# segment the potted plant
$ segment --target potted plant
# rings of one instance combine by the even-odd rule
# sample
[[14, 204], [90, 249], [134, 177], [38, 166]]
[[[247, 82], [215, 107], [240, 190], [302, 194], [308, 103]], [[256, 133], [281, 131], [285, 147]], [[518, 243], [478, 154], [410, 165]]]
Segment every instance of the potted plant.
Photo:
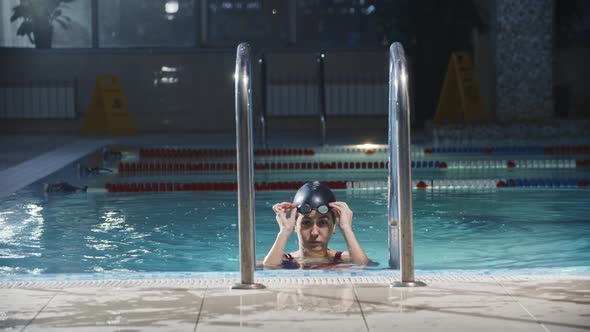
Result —
[[10, 20], [12, 22], [22, 18], [23, 20], [17, 31], [17, 36], [27, 36], [37, 49], [47, 49], [51, 47], [53, 31], [53, 23], [56, 22], [61, 25], [64, 29], [68, 29], [70, 19], [62, 14], [63, 4], [75, 1], [76, 0], [20, 0], [20, 4], [13, 8], [13, 14]]

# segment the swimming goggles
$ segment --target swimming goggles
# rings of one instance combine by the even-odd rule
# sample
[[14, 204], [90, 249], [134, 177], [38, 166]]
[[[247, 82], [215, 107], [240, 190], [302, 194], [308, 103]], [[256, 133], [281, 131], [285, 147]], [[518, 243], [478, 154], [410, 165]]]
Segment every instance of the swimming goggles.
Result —
[[321, 205], [316, 208], [312, 208], [309, 204], [305, 203], [300, 206], [297, 207], [298, 212], [303, 214], [307, 214], [311, 212], [312, 210], [316, 210], [318, 212], [322, 214], [326, 214], [329, 210], [329, 207], [326, 205]]

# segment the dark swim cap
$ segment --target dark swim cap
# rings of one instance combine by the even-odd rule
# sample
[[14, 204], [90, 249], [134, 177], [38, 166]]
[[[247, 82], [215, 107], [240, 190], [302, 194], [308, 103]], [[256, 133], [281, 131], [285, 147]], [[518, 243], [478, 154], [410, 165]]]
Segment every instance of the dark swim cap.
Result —
[[323, 214], [327, 213], [329, 209], [328, 203], [334, 202], [336, 201], [335, 196], [328, 186], [316, 181], [306, 183], [296, 192], [293, 202], [297, 207], [298, 211], [303, 214], [310, 213], [313, 209]]

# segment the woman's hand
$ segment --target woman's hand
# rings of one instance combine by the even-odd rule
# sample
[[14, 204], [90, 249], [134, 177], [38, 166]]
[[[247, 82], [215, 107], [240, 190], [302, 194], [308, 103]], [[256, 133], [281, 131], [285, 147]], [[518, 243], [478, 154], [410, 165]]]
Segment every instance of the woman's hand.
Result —
[[293, 231], [296, 221], [297, 210], [296, 205], [288, 202], [276, 203], [272, 208], [276, 215], [276, 220], [279, 226], [281, 232], [286, 232], [290, 233]]
[[272, 208], [276, 215], [276, 219], [280, 229], [276, 239], [272, 247], [263, 262], [264, 267], [279, 268], [283, 262], [284, 253], [288, 239], [289, 239], [296, 223], [297, 209], [294, 204], [287, 202], [283, 202], [274, 205]]
[[328, 204], [334, 210], [339, 219], [339, 223], [338, 224], [340, 229], [344, 231], [345, 230], [352, 230], [352, 221], [353, 213], [349, 207], [345, 202], [333, 202]]
[[345, 261], [360, 265], [367, 265], [370, 261], [356, 238], [352, 229], [352, 219], [353, 213], [346, 203], [342, 202], [333, 202], [328, 205], [333, 208], [339, 218], [339, 226], [348, 248], [348, 252], [343, 252], [342, 257]]

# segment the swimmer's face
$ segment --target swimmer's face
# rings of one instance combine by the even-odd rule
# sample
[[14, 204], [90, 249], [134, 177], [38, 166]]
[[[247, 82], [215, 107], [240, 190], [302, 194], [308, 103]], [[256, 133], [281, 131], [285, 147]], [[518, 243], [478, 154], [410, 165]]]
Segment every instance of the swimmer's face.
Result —
[[311, 213], [305, 214], [299, 214], [297, 218], [296, 230], [300, 244], [304, 248], [311, 251], [320, 251], [326, 248], [331, 237], [335, 230], [333, 217], [331, 213], [321, 214], [314, 210]]

